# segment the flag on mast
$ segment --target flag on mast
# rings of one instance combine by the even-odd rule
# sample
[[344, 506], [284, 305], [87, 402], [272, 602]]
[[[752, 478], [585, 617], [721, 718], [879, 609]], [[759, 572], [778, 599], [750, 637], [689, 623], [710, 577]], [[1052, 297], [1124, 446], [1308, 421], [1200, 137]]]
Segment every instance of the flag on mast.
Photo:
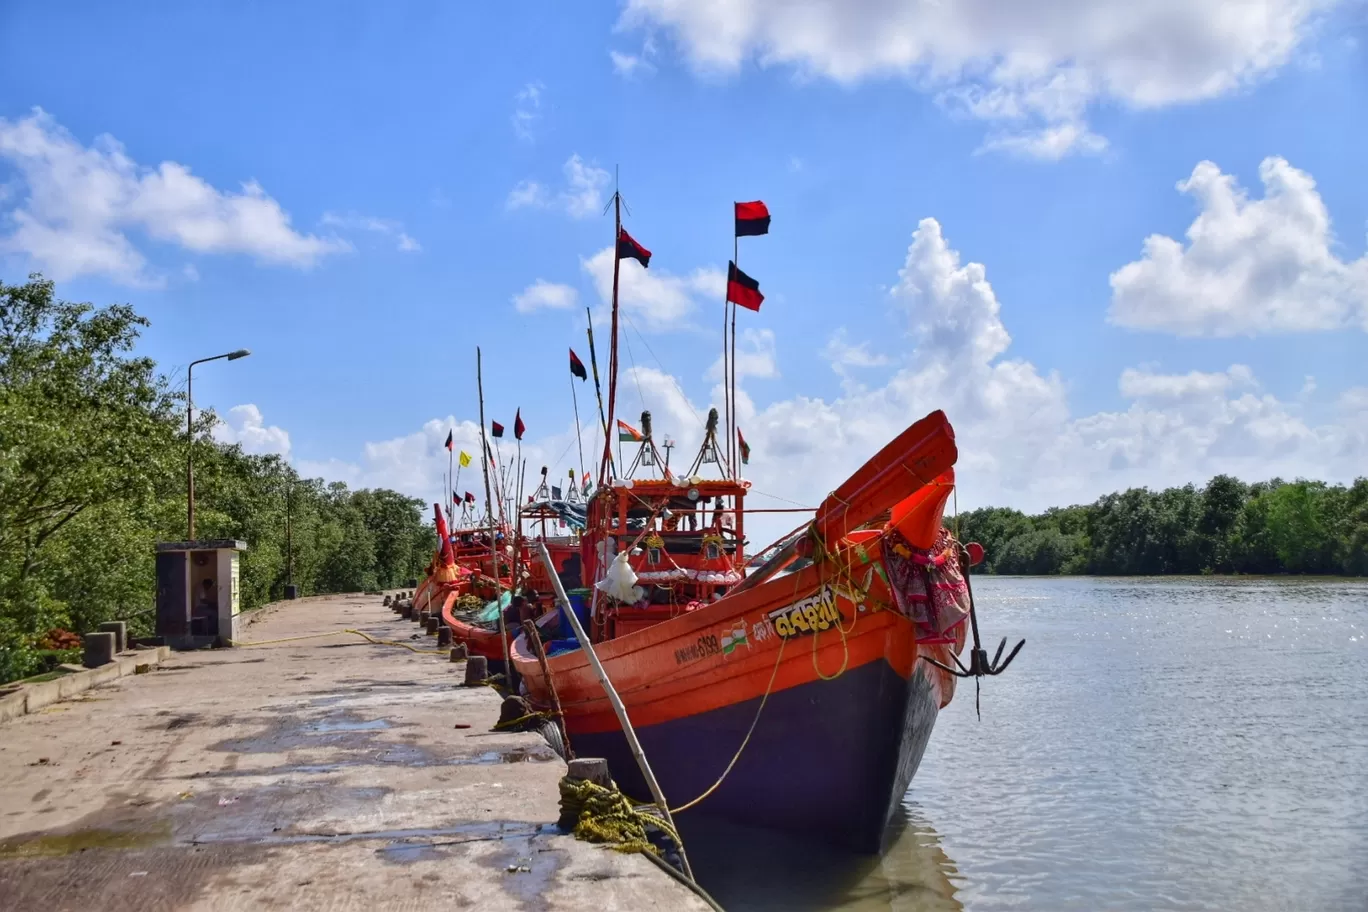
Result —
[[640, 432], [625, 422], [617, 419], [619, 442], [642, 442], [645, 438]]
[[502, 438], [504, 431], [504, 426], [496, 421], [491, 421], [491, 436], [495, 438]]
[[467, 491], [464, 496], [465, 502], [471, 504], [475, 503], [476, 498], [473, 493]]
[[644, 268], [648, 266], [652, 253], [637, 242], [623, 229], [619, 228], [616, 253], [618, 259], [630, 258], [638, 261]]
[[454, 430], [450, 430], [447, 437], [444, 445], [447, 450], [450, 451], [453, 449], [453, 440]]
[[458, 461], [461, 467], [470, 467], [472, 460], [472, 456], [462, 449], [459, 454]]
[[726, 300], [750, 310], [758, 312], [764, 299], [757, 281], [739, 269], [734, 262], [729, 262]]
[[750, 236], [768, 235], [771, 219], [768, 207], [761, 201], [735, 203], [735, 237]]
[[517, 440], [521, 440], [525, 432], [525, 425], [520, 416], [520, 407], [515, 414], [514, 435]]
[[570, 370], [572, 374], [582, 380], [587, 380], [587, 370], [574, 351], [570, 348]]
[[741, 459], [742, 464], [748, 464], [751, 451], [738, 426], [737, 431], [737, 436]]

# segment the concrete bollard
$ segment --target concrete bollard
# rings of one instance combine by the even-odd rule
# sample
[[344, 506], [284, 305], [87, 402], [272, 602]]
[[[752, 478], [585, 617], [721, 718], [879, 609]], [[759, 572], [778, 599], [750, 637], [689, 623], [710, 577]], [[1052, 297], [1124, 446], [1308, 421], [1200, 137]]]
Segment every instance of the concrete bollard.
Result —
[[468, 656], [466, 667], [465, 686], [480, 686], [488, 676], [488, 661], [485, 656]]
[[439, 617], [429, 615], [426, 624], [426, 633], [430, 636], [435, 636], [438, 631], [438, 627], [443, 626]]
[[452, 641], [452, 629], [444, 624], [437, 630], [437, 644], [439, 648], [445, 648], [450, 646]]
[[112, 632], [92, 632], [86, 634], [83, 640], [84, 649], [83, 656], [83, 665], [87, 668], [96, 668], [114, 662], [116, 639], [116, 634]]
[[407, 603], [401, 602], [400, 601], [398, 611], [402, 619], [409, 619], [412, 608]]
[[606, 759], [596, 758], [576, 758], [568, 762], [567, 777], [573, 780], [586, 780], [591, 781], [606, 788], [613, 788], [613, 782], [610, 775]]
[[385, 595], [383, 599], [382, 606], [385, 607], [390, 607], [392, 604], [392, 597], [389, 595]]
[[466, 643], [459, 643], [452, 646], [450, 653], [450, 662], [454, 663], [466, 661], [468, 657], [468, 649]]
[[115, 653], [122, 653], [127, 647], [127, 627], [126, 622], [120, 621], [113, 621], [101, 623], [98, 629], [102, 632], [109, 632], [115, 634]]

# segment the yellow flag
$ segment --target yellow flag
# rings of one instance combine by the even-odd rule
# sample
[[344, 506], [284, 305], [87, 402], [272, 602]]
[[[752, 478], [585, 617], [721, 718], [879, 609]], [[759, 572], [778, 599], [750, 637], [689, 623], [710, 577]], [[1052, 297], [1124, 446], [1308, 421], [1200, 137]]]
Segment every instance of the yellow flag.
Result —
[[473, 458], [466, 452], [462, 450], [459, 455], [459, 462], [462, 467], [469, 467]]

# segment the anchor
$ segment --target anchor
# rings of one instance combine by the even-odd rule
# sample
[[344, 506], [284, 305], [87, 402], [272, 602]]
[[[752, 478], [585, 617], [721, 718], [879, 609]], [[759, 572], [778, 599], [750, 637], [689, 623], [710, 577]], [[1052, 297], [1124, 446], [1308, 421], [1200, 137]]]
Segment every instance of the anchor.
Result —
[[1002, 657], [1008, 638], [1003, 637], [992, 660], [988, 659], [986, 650], [982, 647], [970, 575], [970, 567], [983, 559], [983, 548], [976, 543], [971, 543], [967, 546], [957, 545], [969, 601], [969, 617], [971, 625], [973, 643], [967, 668], [952, 651], [950, 657], [958, 668], [953, 668], [922, 654], [921, 658], [940, 669], [958, 678], [974, 678], [976, 685], [976, 712], [981, 720], [981, 711], [979, 703], [979, 681], [982, 677], [999, 675], [1007, 669], [1025, 644], [1024, 638], [1018, 642], [1003, 661]]

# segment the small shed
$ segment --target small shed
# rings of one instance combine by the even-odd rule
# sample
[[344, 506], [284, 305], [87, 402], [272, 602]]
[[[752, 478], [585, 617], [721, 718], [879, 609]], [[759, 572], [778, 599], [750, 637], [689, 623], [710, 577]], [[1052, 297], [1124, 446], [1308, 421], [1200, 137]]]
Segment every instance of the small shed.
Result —
[[240, 553], [248, 548], [244, 541], [219, 539], [157, 543], [156, 547], [157, 611], [156, 633], [167, 645], [177, 649], [189, 649], [215, 645], [230, 645], [238, 636]]

